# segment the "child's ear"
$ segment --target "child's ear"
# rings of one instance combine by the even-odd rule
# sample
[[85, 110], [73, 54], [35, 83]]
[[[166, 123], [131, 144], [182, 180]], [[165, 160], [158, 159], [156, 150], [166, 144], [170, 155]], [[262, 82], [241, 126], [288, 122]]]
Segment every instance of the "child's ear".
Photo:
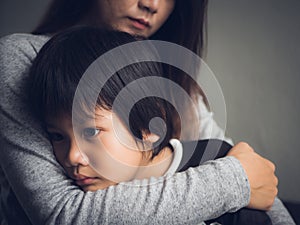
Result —
[[158, 141], [160, 137], [157, 135], [153, 133], [143, 133], [143, 141], [147, 142], [154, 143]]

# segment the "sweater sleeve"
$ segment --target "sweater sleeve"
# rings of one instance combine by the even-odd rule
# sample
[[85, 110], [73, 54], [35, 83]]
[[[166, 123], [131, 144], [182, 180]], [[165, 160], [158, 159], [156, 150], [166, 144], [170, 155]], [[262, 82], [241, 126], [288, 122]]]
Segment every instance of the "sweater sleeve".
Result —
[[95, 192], [83, 192], [66, 177], [63, 170], [57, 162], [52, 152], [52, 148], [43, 131], [31, 114], [26, 103], [30, 100], [25, 97], [28, 70], [39, 49], [46, 41], [46, 37], [35, 37], [31, 35], [13, 35], [0, 39], [0, 140], [1, 190], [1, 210], [5, 215], [0, 215], [7, 221], [14, 221], [14, 224], [23, 224], [24, 220], [15, 208], [19, 205], [32, 224], [150, 224], [185, 224], [199, 222], [218, 216], [228, 211], [234, 211], [248, 204], [250, 196], [249, 184], [245, 173], [239, 161], [231, 156], [209, 162], [205, 165], [169, 176], [140, 181], [127, 182]]
[[280, 199], [276, 198], [275, 199], [274, 203], [272, 207], [267, 213], [271, 220], [273, 225], [288, 225], [286, 224], [292, 225], [296, 225], [288, 211], [283, 204]]

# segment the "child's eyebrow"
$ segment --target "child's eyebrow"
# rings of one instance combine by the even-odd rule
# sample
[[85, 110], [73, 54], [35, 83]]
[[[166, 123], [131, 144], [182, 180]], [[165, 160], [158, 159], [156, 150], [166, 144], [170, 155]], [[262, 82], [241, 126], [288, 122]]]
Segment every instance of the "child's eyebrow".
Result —
[[97, 117], [93, 118], [95, 122], [102, 122], [109, 119], [108, 116], [101, 115], [97, 115], [95, 116]]
[[108, 119], [108, 117], [100, 114], [97, 114], [93, 116], [91, 115], [86, 115], [86, 117], [84, 119], [82, 118], [76, 120], [76, 123], [79, 125], [83, 125], [94, 122], [103, 122], [104, 119]]

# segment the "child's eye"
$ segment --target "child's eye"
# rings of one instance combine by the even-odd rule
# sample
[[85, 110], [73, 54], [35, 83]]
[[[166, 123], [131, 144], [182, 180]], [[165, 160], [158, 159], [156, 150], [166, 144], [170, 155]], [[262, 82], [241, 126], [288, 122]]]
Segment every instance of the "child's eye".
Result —
[[62, 135], [58, 133], [49, 133], [50, 140], [53, 142], [59, 142], [63, 140], [64, 139], [63, 135]]
[[96, 128], [85, 128], [83, 131], [83, 136], [86, 138], [91, 138], [97, 136], [99, 134], [100, 130]]

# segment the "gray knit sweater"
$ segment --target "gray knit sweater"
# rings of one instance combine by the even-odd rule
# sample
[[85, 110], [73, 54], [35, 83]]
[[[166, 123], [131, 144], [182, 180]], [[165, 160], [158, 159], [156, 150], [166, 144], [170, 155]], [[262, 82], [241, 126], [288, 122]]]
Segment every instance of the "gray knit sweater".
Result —
[[[51, 146], [40, 126], [29, 112], [25, 91], [25, 86], [28, 81], [28, 70], [38, 51], [49, 37], [24, 34], [16, 34], [5, 37], [0, 40], [0, 147], [1, 154], [0, 161], [0, 190], [1, 194], [0, 215], [0, 224], [158, 224], [195, 224], [220, 215], [228, 211], [234, 211], [248, 204], [250, 195], [249, 186], [246, 175], [238, 160], [233, 157], [227, 157], [210, 162], [198, 168], [192, 168], [183, 173], [148, 180], [127, 182], [95, 192], [83, 192], [67, 178], [53, 155]], [[278, 199], [273, 211], [273, 218], [281, 224], [293, 224], [287, 212]]]

